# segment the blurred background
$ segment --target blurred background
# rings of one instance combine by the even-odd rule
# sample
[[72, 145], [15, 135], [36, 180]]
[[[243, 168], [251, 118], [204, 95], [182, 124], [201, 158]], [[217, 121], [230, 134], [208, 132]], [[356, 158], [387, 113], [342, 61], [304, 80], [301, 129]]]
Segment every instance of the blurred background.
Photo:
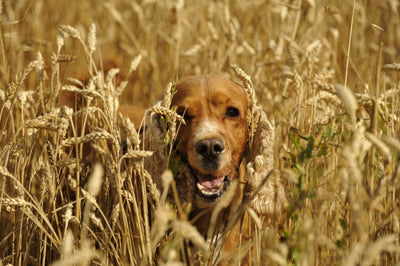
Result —
[[[122, 75], [128, 72], [131, 61], [138, 55], [143, 56], [139, 68], [129, 79], [129, 86], [125, 91], [124, 100], [147, 107], [154, 102], [168, 82], [189, 74], [230, 72], [230, 64], [238, 64], [252, 77], [260, 97], [269, 101], [269, 105], [273, 103], [274, 96], [282, 97], [286, 73], [296, 71], [300, 73], [306, 70], [328, 75], [336, 82], [343, 82], [345, 77], [347, 52], [353, 11], [353, 1], [324, 0], [282, 1], [188, 1], [154, 0], [132, 1], [121, 0], [101, 1], [52, 1], [6, 0], [1, 2], [3, 9], [1, 18], [2, 44], [1, 83], [6, 84], [40, 51], [49, 65], [51, 53], [55, 51], [56, 39], [59, 25], [69, 25], [78, 29], [85, 40], [91, 24], [95, 23], [98, 48], [95, 57], [104, 68], [119, 67]], [[380, 56], [385, 64], [399, 61], [400, 33], [399, 2], [395, 0], [379, 1], [357, 1], [355, 3], [349, 66], [348, 84], [356, 90], [362, 90], [365, 85], [375, 86], [378, 63]], [[62, 53], [76, 56], [75, 62], [65, 65], [64, 76], [84, 77], [88, 75], [86, 62], [82, 47], [77, 40], [69, 39], [65, 44]], [[312, 62], [313, 66], [307, 66], [306, 55]]]

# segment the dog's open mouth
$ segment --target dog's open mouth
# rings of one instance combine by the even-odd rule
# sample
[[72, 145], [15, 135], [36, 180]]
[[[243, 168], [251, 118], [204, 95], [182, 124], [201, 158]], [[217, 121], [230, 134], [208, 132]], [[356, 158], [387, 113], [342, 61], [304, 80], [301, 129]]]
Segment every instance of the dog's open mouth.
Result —
[[199, 173], [195, 173], [194, 175], [198, 192], [199, 195], [204, 198], [208, 200], [213, 200], [219, 198], [223, 193], [226, 189], [226, 188], [230, 183], [230, 173], [226, 174], [227, 175], [215, 176], [210, 174], [204, 175]]

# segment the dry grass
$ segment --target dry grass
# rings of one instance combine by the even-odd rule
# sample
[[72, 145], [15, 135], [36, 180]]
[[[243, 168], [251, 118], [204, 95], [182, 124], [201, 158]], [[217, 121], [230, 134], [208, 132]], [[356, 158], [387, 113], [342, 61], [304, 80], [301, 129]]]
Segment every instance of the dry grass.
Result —
[[[400, 191], [399, 160], [400, 148], [399, 136], [400, 90], [399, 84], [400, 8], [396, 0], [374, 1], [346, 0], [308, 1], [182, 1], [128, 1], [124, 0], [98, 1], [3, 1], [0, 6], [0, 265], [93, 264], [130, 265], [196, 263], [212, 264], [217, 261], [218, 245], [206, 242], [186, 220], [187, 210], [171, 208], [163, 191], [158, 191], [143, 166], [143, 158], [153, 154], [141, 149], [140, 139], [131, 122], [116, 115], [117, 106], [129, 103], [148, 107], [157, 100], [168, 83], [188, 74], [230, 72], [230, 64], [241, 66], [251, 78], [258, 102], [276, 122], [275, 169], [281, 174], [288, 199], [287, 210], [266, 227], [252, 209], [248, 209], [254, 225], [251, 243], [240, 243], [243, 251], [253, 244], [251, 255], [254, 264], [299, 265], [394, 265], [400, 263], [399, 195]], [[84, 106], [78, 110], [57, 107], [56, 98], [62, 90], [78, 91], [84, 99]], [[84, 156], [84, 145], [90, 145], [93, 151], [89, 163]], [[179, 119], [161, 105], [153, 109]], [[165, 174], [163, 182], [174, 189], [170, 174]], [[189, 240], [200, 254], [192, 258]], [[93, 161], [100, 161], [104, 169], [93, 170]], [[123, 154], [123, 140], [128, 144], [127, 153]], [[76, 126], [78, 117], [82, 118], [83, 127]], [[241, 261], [238, 253], [233, 262]]]

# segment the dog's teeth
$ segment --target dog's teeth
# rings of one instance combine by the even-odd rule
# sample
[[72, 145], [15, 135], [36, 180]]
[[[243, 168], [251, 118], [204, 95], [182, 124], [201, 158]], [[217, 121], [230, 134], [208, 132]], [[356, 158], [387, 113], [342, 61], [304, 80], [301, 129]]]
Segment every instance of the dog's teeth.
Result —
[[197, 187], [202, 195], [206, 197], [218, 197], [222, 194], [221, 189], [223, 187], [219, 187], [216, 189], [212, 189], [212, 191], [209, 190], [199, 183], [196, 183]]
[[205, 196], [211, 197], [212, 196], [217, 196], [217, 197], [221, 195], [221, 192], [219, 191], [212, 192], [210, 191], [201, 191], [201, 193]]
[[197, 183], [197, 186], [200, 191], [204, 190], [205, 187], [203, 186], [199, 183]]
[[204, 195], [209, 196], [216, 194], [214, 193], [216, 192], [206, 191], [201, 191]]

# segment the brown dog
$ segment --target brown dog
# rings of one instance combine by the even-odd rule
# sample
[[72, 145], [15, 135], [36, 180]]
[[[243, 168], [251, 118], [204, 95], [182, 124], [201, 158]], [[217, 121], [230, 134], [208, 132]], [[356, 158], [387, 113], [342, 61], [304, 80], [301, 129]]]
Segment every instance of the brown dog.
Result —
[[[239, 238], [249, 238], [246, 233], [247, 223], [238, 224], [239, 216], [233, 214], [247, 198], [250, 206], [259, 214], [267, 215], [280, 210], [285, 197], [282, 188], [277, 180], [268, 180], [263, 187], [259, 188], [263, 180], [273, 168], [273, 154], [274, 132], [273, 124], [268, 121], [263, 111], [259, 107], [254, 111], [256, 130], [251, 132], [248, 119], [250, 106], [249, 97], [241, 86], [227, 78], [220, 76], [190, 76], [179, 81], [175, 87], [176, 91], [171, 103], [171, 107], [177, 107], [177, 113], [184, 117], [185, 124], [181, 124], [175, 143], [176, 154], [179, 158], [179, 167], [175, 177], [180, 203], [191, 205], [190, 219], [202, 235], [209, 239], [222, 232], [229, 231], [229, 236], [225, 241], [224, 253], [234, 253], [239, 243]], [[239, 181], [234, 197], [227, 208], [219, 214], [217, 222], [219, 229], [213, 231], [209, 230], [212, 215], [215, 208], [230, 186], [235, 180]], [[148, 166], [154, 166], [165, 160], [162, 142], [155, 142], [147, 148], [157, 151]], [[161, 173], [165, 168], [150, 171], [157, 184], [162, 187]], [[160, 133], [154, 133], [159, 126], [156, 118], [155, 125], [151, 126], [150, 133], [157, 136], [152, 139], [160, 139]], [[258, 189], [259, 194], [253, 196], [253, 192]], [[251, 139], [253, 148], [248, 144]], [[254, 138], [248, 138], [251, 133]], [[231, 228], [227, 227], [230, 222]], [[253, 163], [257, 160], [258, 164]]]

